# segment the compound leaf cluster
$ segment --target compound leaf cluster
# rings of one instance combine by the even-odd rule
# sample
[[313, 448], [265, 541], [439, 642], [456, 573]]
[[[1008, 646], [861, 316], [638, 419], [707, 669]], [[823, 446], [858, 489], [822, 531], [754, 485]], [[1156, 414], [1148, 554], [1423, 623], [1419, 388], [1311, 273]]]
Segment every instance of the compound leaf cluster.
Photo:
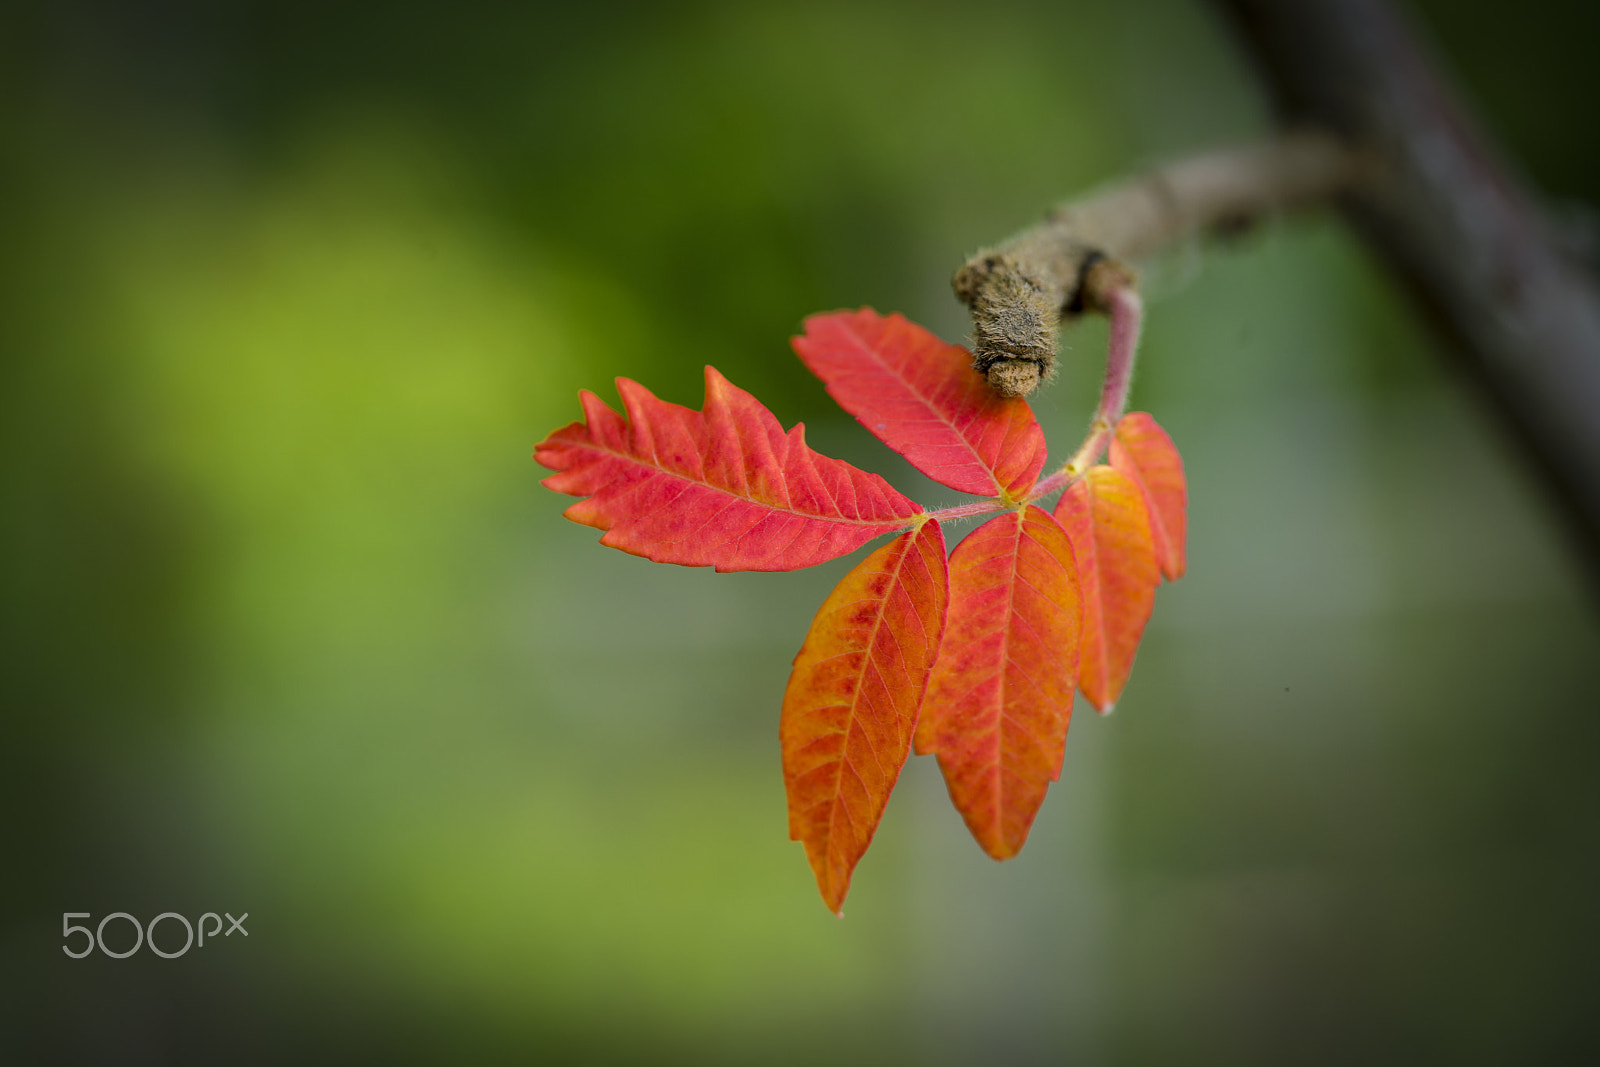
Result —
[[[1183, 574], [1186, 491], [1181, 461], [1169, 437], [1147, 413], [1129, 413], [1115, 423], [1108, 463], [1070, 470], [1041, 493], [1046, 441], [1026, 399], [999, 396], [973, 368], [971, 354], [899, 316], [863, 310], [811, 316], [793, 348], [842, 408], [929, 478], [989, 502], [930, 514], [876, 476], [808, 448], [801, 424], [786, 433], [767, 407], [707, 366], [705, 403], [699, 412], [660, 400], [634, 381], [618, 379], [622, 415], [585, 390], [580, 396], [585, 418], [551, 434], [535, 451], [550, 489], [580, 497], [566, 517], [606, 531], [600, 542], [656, 561], [729, 570], [794, 570], [844, 555], [882, 534], [899, 533], [846, 574], [821, 607], [797, 656], [783, 701], [779, 729], [792, 839], [802, 842], [826, 906], [837, 913], [910, 753], [936, 755], [953, 803], [984, 852], [1001, 861], [1020, 851], [1050, 783], [1059, 777], [1075, 690], [1102, 712], [1110, 710], [1125, 685], [1160, 582]], [[993, 513], [947, 555], [941, 518]], [[1066, 485], [1052, 512], [1036, 502]]]

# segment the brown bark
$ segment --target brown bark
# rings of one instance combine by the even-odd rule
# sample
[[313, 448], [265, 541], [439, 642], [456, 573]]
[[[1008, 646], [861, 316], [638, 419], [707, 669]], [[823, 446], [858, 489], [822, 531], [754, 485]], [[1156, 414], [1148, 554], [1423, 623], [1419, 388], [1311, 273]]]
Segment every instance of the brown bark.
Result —
[[1447, 356], [1464, 368], [1529, 455], [1571, 522], [1592, 577], [1600, 577], [1600, 289], [1554, 238], [1525, 183], [1475, 126], [1402, 18], [1382, 0], [1215, 0], [1260, 69], [1286, 123], [1313, 123], [1337, 132], [1379, 162], [1378, 173], [1342, 198], [1348, 217], [1445, 334]]
[[1238, 228], [1263, 214], [1323, 201], [1358, 177], [1358, 159], [1335, 139], [1325, 134], [1301, 131], [1261, 145], [1197, 156], [1054, 209], [1044, 222], [974, 256], [954, 277], [955, 293], [971, 308], [974, 321], [974, 364], [1003, 395], [1026, 395], [1054, 372], [1057, 328], [1063, 316], [1086, 310], [1103, 310], [1102, 291], [1132, 278], [1130, 263], [1201, 231]]

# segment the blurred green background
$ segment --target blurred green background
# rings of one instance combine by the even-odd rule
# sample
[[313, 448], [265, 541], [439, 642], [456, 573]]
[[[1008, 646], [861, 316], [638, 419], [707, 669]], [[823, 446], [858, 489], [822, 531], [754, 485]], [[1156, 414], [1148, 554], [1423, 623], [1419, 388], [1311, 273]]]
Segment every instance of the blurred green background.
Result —
[[[1268, 112], [1226, 36], [1197, 3], [483, 4], [33, 0], [0, 14], [0, 485], [0, 656], [0, 1061], [77, 1063], [498, 1062], [1273, 1064], [1548, 1062], [1595, 1052], [1600, 873], [1600, 629], [1550, 509], [1478, 400], [1451, 378], [1407, 306], [1335, 219], [1278, 221], [1226, 248], [1183, 247], [1148, 268], [1151, 313], [1134, 406], [1155, 412], [1185, 452], [1192, 492], [1190, 577], [1163, 590], [1130, 689], [1109, 720], [1079, 708], [1064, 767], [1021, 858], [996, 866], [967, 837], [930, 760], [910, 763], [840, 921], [827, 914], [786, 824], [775, 727], [788, 666], [821, 599], [857, 556], [804, 573], [727, 575], [656, 565], [599, 547], [539, 482], [531, 447], [619, 374], [695, 407], [710, 362], [829, 452], [880, 472], [925, 504], [957, 503], [842, 418], [786, 346], [804, 314], [841, 306], [900, 310], [955, 340], [967, 329], [947, 278], [971, 251], [1033, 221], [1054, 200], [1181, 153], [1261, 135]], [[1494, 130], [1558, 204], [1600, 201], [1595, 17], [1546, 0], [1502, 8], [1432, 0], [1417, 12]], [[58, 921], [65, 912], [249, 912], [248, 930], [173, 959], [65, 959]], [[1091, 404], [1104, 327], [1090, 321], [1065, 334], [1067, 372], [1035, 405], [1059, 458], [1075, 447]]]

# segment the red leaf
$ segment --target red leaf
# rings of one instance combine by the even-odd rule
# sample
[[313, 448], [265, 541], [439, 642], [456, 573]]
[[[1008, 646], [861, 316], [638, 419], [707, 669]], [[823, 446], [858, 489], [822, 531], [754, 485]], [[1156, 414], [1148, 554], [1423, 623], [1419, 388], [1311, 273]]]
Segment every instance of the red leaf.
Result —
[[1070, 540], [1054, 519], [1037, 507], [991, 519], [959, 544], [950, 559], [950, 605], [945, 637], [930, 683], [915, 740], [918, 753], [937, 753], [952, 800], [981, 846], [997, 861], [1012, 857], [1022, 846], [1050, 782], [1059, 777], [1078, 670], [1083, 607]]
[[1127, 415], [1118, 422], [1110, 450], [1111, 466], [1128, 475], [1140, 489], [1146, 501], [1157, 559], [1167, 580], [1178, 580], [1186, 570], [1186, 515], [1187, 493], [1181, 458], [1167, 433], [1147, 413], [1135, 412]]
[[542, 483], [559, 492], [588, 497], [565, 510], [568, 519], [607, 531], [600, 543], [657, 561], [730, 570], [789, 570], [810, 566], [849, 552], [878, 535], [906, 527], [922, 509], [890, 487], [881, 477], [816, 453], [806, 445], [801, 423], [785, 434], [773, 413], [708, 365], [704, 413], [660, 400], [630, 379], [616, 380], [628, 418], [623, 418], [586, 390], [580, 394], [586, 419], [557, 431], [536, 448], [535, 459], [557, 472]]
[[927, 680], [944, 627], [948, 593], [945, 542], [938, 523], [930, 521], [875, 551], [840, 582], [819, 610], [795, 663], [784, 699], [780, 727], [791, 839], [802, 841], [826, 906], [837, 914], [841, 908], [854, 866], [869, 845], [909, 751]]
[[948, 344], [896, 313], [885, 318], [866, 307], [860, 311], [813, 315], [806, 320], [806, 335], [792, 339], [797, 354], [825, 384], [830, 395], [872, 433], [931, 478], [951, 488], [978, 495], [1022, 497], [1035, 482], [1047, 456], [1044, 437], [1027, 402], [1019, 398], [1000, 398], [971, 364], [971, 354], [961, 346]]
[[1084, 603], [1082, 650], [1079, 685], [1086, 698], [1100, 711], [1109, 713], [1128, 679], [1140, 639], [1153, 608], [1155, 591], [1160, 580], [1146, 507], [1140, 490], [1127, 475], [1103, 464], [1092, 468], [1064, 492], [1054, 512], [1072, 542]]

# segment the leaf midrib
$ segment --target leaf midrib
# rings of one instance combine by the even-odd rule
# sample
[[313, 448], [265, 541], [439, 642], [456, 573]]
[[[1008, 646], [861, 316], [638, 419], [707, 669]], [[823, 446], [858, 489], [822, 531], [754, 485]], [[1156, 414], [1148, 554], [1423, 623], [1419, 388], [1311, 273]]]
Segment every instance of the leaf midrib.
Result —
[[[700, 478], [694, 478], [633, 454], [619, 451], [595, 442], [591, 439], [582, 446], [612, 457], [646, 467], [673, 478], [729, 497], [736, 500], [766, 508], [774, 512], [810, 519], [848, 525], [879, 527], [894, 529], [910, 524], [918, 518], [918, 514], [881, 520], [852, 519], [844, 516], [805, 511], [791, 506], [782, 507], [756, 497], [744, 495]], [[779, 473], [787, 489], [787, 473], [780, 468]]]

